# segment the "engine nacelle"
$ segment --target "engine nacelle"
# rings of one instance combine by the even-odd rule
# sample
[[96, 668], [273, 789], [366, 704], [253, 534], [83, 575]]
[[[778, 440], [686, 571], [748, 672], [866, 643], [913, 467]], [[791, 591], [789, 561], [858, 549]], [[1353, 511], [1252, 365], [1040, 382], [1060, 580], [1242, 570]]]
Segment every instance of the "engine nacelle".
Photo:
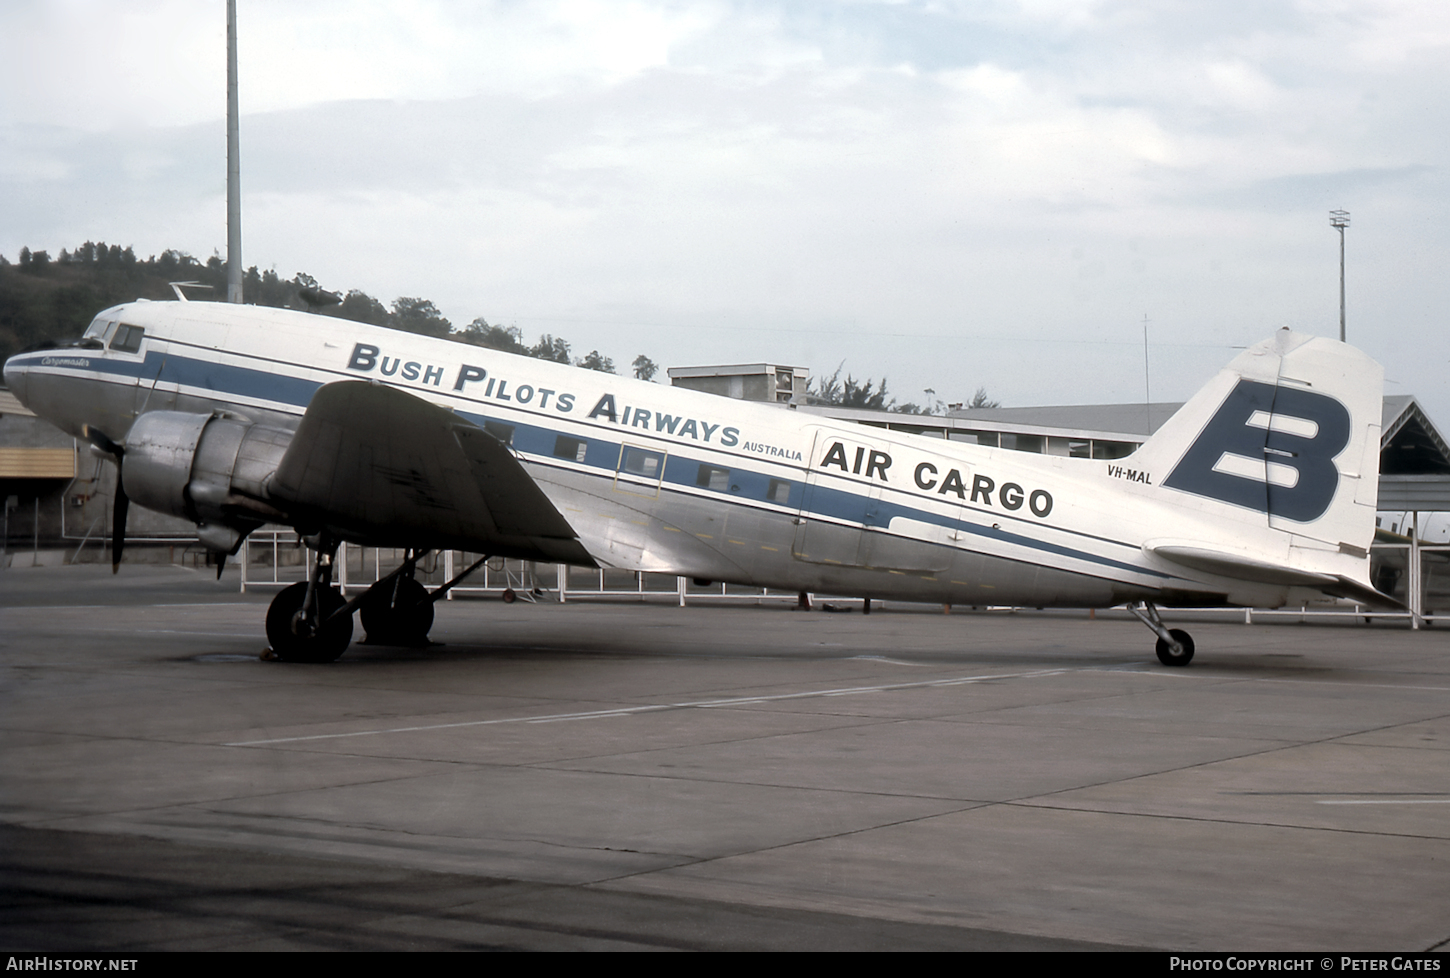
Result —
[[245, 533], [281, 513], [267, 503], [267, 482], [277, 468], [293, 436], [293, 431], [261, 425], [223, 413], [203, 414], [155, 410], [138, 416], [127, 436], [121, 469], [124, 488], [131, 500], [146, 508], [195, 521], [202, 544], [213, 550], [233, 552]]

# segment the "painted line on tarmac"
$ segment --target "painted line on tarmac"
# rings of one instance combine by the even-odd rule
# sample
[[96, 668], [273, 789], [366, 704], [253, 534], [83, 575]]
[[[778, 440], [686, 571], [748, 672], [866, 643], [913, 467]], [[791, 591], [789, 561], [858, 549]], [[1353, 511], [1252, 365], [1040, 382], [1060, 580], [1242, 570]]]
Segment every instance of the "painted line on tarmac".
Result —
[[1450, 798], [1439, 798], [1435, 799], [1373, 799], [1351, 800], [1318, 800], [1315, 804], [1326, 805], [1402, 805], [1425, 804], [1450, 804]]
[[221, 746], [245, 747], [403, 733], [518, 723], [534, 724], [606, 718], [672, 710], [742, 706], [800, 699], [971, 684], [998, 680], [1049, 677], [1082, 670], [1053, 669], [1004, 674], [988, 674], [947, 679], [857, 687], [812, 690], [792, 693], [647, 705], [583, 712], [374, 729], [370, 730], [276, 738], [226, 743]]

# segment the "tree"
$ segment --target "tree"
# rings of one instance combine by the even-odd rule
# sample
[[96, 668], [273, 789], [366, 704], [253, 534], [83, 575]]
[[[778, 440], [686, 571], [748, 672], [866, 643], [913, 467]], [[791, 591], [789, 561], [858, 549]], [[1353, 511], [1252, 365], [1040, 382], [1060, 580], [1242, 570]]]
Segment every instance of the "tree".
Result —
[[565, 364], [572, 364], [570, 345], [564, 339], [553, 337], [549, 334], [543, 334], [538, 342], [527, 351], [527, 355], [535, 358]]
[[491, 325], [482, 317], [478, 317], [460, 332], [455, 334], [454, 338], [473, 345], [498, 350], [509, 353], [528, 355], [529, 350], [522, 342], [522, 333], [518, 328]]
[[654, 376], [658, 371], [658, 365], [645, 355], [641, 354], [635, 358], [632, 365], [635, 377], [645, 381], [651, 381]]
[[1001, 407], [1000, 401], [989, 399], [985, 387], [981, 386], [977, 390], [968, 404], [968, 408], [979, 409], [988, 409]]
[[379, 300], [359, 290], [350, 290], [336, 309], [338, 317], [374, 325], [385, 326], [390, 324], [389, 313]]
[[841, 388], [839, 377], [844, 361], [829, 378], [813, 378], [808, 382], [807, 389], [808, 399], [827, 404], [840, 404]]
[[393, 302], [391, 322], [387, 323], [394, 328], [420, 334], [446, 338], [452, 331], [451, 323], [444, 317], [431, 300], [414, 297], [400, 297]]
[[587, 369], [613, 374], [615, 370], [611, 359], [603, 356], [596, 350], [592, 350], [589, 354], [577, 362], [577, 366]]
[[862, 384], [849, 374], [843, 383], [839, 377], [844, 365], [844, 361], [830, 377], [819, 379], [813, 392], [808, 385], [808, 395], [817, 402], [848, 407], [887, 411], [896, 402], [887, 400], [887, 385], [885, 377], [873, 393], [874, 381], [868, 379]]

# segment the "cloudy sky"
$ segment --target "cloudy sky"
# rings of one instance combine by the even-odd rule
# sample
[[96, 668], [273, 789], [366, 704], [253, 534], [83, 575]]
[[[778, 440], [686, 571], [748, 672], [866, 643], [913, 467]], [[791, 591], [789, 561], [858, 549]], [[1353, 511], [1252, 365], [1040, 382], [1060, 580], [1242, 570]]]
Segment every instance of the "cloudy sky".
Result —
[[[1450, 429], [1447, 147], [1450, 125], [1450, 3], [1410, 0], [814, 2], [328, 0], [239, 0], [245, 263], [314, 275], [325, 287], [431, 298], [458, 327], [476, 318], [568, 337], [579, 354], [596, 347], [623, 366], [641, 352], [666, 365], [775, 361], [887, 379], [901, 400], [964, 400], [981, 384], [1008, 405], [1142, 400], [1146, 316], [1153, 399], [1183, 399], [1235, 353], [1280, 326], [1338, 335], [1338, 242], [1327, 211], [1349, 209], [1348, 336], [1386, 365], [1389, 393], [1416, 393], [1443, 429]], [[6, 0], [0, 7], [0, 253], [71, 247], [87, 239], [132, 245], [143, 256], [174, 246], [203, 258], [226, 247], [224, 0]]]

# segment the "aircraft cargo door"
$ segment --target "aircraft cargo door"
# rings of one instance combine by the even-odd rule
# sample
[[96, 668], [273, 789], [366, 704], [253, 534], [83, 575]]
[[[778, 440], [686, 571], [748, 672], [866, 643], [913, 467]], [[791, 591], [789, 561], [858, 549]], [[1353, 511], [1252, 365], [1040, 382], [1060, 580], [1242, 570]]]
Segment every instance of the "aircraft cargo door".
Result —
[[794, 558], [808, 563], [913, 572], [943, 572], [952, 565], [963, 501], [953, 492], [924, 491], [913, 476], [926, 479], [934, 490], [956, 472], [955, 484], [960, 484], [966, 466], [914, 448], [847, 438], [829, 430], [817, 430], [792, 549]]
[[[859, 451], [863, 460], [868, 459], [870, 449], [862, 442], [841, 438], [833, 432], [816, 430], [792, 550], [793, 558], [810, 563], [843, 566], [863, 566], [863, 528], [881, 517], [882, 489], [866, 480], [850, 477], [848, 466], [851, 457]], [[822, 466], [822, 459], [846, 459], [846, 471], [838, 471], [833, 460], [827, 468]]]

